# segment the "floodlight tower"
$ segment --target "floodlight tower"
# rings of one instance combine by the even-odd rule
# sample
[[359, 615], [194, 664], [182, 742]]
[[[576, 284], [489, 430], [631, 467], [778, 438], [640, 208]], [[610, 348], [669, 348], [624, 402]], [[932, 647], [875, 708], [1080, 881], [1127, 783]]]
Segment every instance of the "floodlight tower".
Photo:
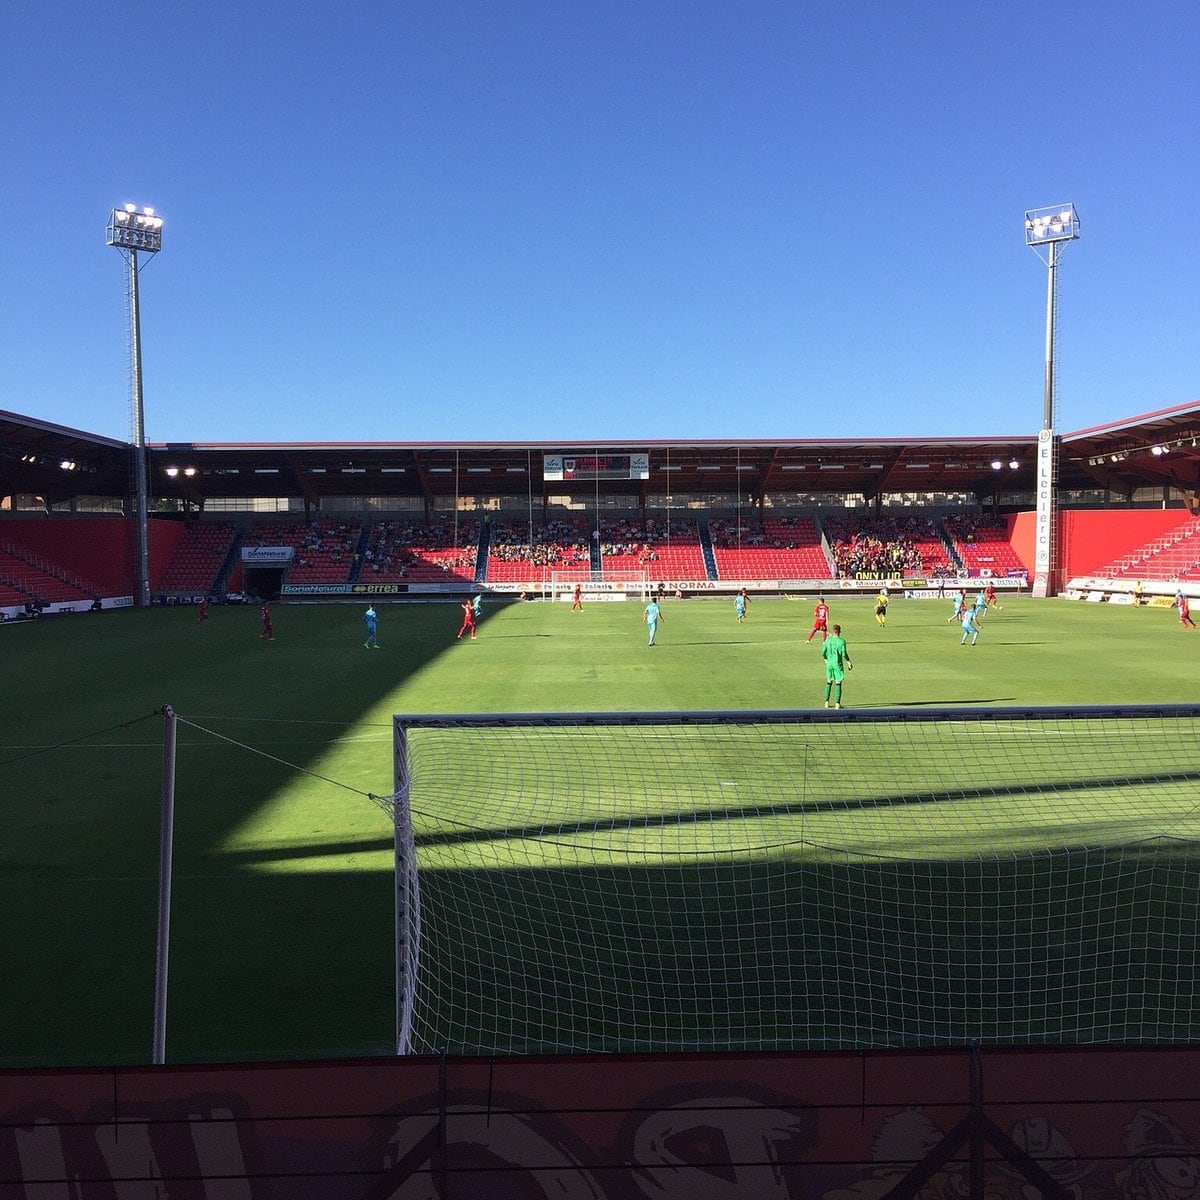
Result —
[[138, 604], [148, 606], [150, 602], [148, 535], [148, 495], [143, 396], [139, 292], [138, 288], [139, 254], [154, 255], [161, 249], [163, 219], [147, 206], [139, 211], [132, 203], [112, 211], [107, 228], [107, 244], [118, 248], [126, 260], [128, 271], [128, 290], [131, 385], [131, 412], [134, 448], [134, 472], [136, 491], [137, 568]]
[[1055, 333], [1057, 306], [1056, 270], [1058, 259], [1066, 243], [1079, 238], [1079, 220], [1073, 204], [1063, 204], [1050, 207], [1025, 211], [1025, 241], [1048, 266], [1048, 279], [1046, 321], [1043, 423], [1038, 438], [1036, 487], [1037, 491], [1034, 576], [1033, 595], [1042, 597], [1052, 594], [1057, 584], [1055, 576], [1057, 569], [1056, 497], [1058, 477], [1058, 449], [1054, 432], [1055, 418]]

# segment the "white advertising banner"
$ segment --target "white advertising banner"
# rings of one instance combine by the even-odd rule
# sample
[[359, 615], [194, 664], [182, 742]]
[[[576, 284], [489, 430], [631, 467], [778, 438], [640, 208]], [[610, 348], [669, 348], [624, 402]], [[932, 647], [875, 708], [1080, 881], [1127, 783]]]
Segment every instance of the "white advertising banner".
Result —
[[1036, 470], [1036, 483], [1037, 495], [1035, 525], [1035, 556], [1032, 595], [1039, 597], [1050, 595], [1051, 583], [1053, 523], [1053, 459], [1052, 455], [1053, 435], [1049, 428], [1039, 431]]

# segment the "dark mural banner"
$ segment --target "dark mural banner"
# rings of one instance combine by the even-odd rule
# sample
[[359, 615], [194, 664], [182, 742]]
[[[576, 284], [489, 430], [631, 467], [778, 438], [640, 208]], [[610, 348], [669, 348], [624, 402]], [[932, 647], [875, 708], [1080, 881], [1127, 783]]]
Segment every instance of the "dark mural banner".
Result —
[[0, 1196], [5, 1200], [318, 1200], [430, 1200], [435, 1197], [501, 1200], [922, 1200], [1102, 1200], [1185, 1200], [1200, 1195], [1200, 1048], [1170, 1048], [879, 1052], [862, 1054], [497, 1059], [388, 1059], [270, 1065], [0, 1073]]

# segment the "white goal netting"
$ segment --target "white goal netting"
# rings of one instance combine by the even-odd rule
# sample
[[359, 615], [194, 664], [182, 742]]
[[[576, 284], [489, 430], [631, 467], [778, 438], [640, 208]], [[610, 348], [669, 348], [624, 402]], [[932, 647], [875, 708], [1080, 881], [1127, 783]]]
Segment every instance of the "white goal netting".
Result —
[[397, 718], [398, 1035], [402, 1050], [475, 1054], [856, 1048], [998, 1042], [1192, 1041], [1200, 1037], [1200, 709], [1000, 712], [617, 714]]

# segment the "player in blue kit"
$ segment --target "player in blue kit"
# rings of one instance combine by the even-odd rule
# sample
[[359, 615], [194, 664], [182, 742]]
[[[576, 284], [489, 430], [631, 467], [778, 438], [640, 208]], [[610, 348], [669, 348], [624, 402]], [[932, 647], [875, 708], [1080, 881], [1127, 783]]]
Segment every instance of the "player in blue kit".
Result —
[[972, 646], [976, 643], [979, 631], [978, 622], [982, 614], [986, 609], [986, 602], [981, 607], [969, 606], [964, 609], [961, 621], [963, 633], [960, 645], [966, 644], [969, 636]]
[[649, 637], [648, 646], [654, 646], [657, 628], [661, 615], [661, 610], [656, 600], [652, 599], [647, 605], [644, 612], [644, 621], [648, 628]]
[[746, 590], [742, 589], [735, 597], [735, 615], [738, 622], [740, 623], [744, 621], [746, 614], [748, 602], [748, 596]]
[[364, 644], [364, 648], [379, 648], [377, 637], [377, 615], [373, 606], [369, 606], [364, 615], [366, 626], [367, 640]]

